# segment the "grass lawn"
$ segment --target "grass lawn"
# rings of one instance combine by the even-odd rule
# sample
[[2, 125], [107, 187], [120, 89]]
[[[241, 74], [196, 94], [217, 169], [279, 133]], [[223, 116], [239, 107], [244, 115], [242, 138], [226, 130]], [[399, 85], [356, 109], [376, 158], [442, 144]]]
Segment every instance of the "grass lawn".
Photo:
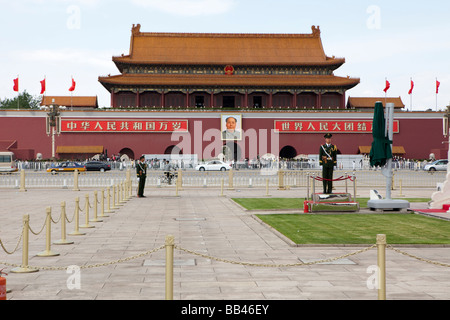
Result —
[[[386, 234], [388, 244], [450, 244], [450, 222], [414, 214], [375, 214], [368, 214], [302, 215], [285, 214], [267, 215], [257, 215], [261, 220], [283, 234], [297, 244], [366, 244], [370, 245], [376, 243], [376, 234]], [[248, 210], [273, 210], [296, 209], [303, 210], [303, 198], [238, 198], [233, 200]], [[357, 199], [362, 209], [367, 207], [368, 198]], [[410, 202], [426, 202], [430, 199], [418, 198], [406, 199]]]
[[280, 232], [297, 244], [376, 244], [376, 234], [386, 234], [388, 243], [391, 244], [450, 244], [450, 222], [446, 221], [422, 216], [414, 214], [353, 214], [331, 215], [257, 215], [260, 219]]

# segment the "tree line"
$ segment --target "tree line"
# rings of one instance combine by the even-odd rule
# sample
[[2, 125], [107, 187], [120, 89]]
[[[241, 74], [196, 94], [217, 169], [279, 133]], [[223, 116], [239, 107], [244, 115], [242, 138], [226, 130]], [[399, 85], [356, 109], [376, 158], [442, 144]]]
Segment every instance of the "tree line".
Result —
[[14, 98], [9, 98], [1, 99], [0, 97], [0, 109], [39, 109], [42, 100], [42, 96], [32, 96], [32, 95], [25, 91], [24, 91]]

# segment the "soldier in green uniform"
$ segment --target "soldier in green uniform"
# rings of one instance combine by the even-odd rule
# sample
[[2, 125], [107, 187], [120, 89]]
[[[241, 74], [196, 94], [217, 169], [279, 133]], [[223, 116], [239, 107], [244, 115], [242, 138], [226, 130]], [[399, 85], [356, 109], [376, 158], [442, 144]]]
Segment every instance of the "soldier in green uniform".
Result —
[[319, 157], [319, 162], [322, 167], [323, 189], [324, 194], [332, 194], [333, 178], [333, 172], [334, 168], [337, 164], [337, 147], [331, 143], [332, 135], [328, 133], [324, 136], [325, 138], [325, 144], [320, 146]]
[[145, 162], [145, 157], [141, 156], [139, 161], [136, 166], [136, 173], [139, 180], [138, 193], [138, 197], [145, 197], [144, 194], [144, 190], [145, 186], [147, 169], [147, 165]]

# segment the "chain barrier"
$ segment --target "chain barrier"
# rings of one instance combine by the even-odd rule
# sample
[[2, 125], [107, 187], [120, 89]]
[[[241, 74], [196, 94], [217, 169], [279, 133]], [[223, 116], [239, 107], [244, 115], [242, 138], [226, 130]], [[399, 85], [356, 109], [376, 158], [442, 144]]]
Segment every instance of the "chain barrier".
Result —
[[[90, 269], [112, 265], [130, 261], [146, 256], [159, 251], [165, 248], [165, 244], [161, 246], [153, 249], [136, 255], [125, 258], [119, 259], [112, 261], [103, 263], [99, 263], [90, 265], [84, 265], [80, 266], [80, 269]], [[51, 271], [56, 271], [67, 270], [70, 266], [25, 266], [28, 268], [36, 270]], [[0, 262], [1, 265], [12, 267], [23, 267], [19, 264], [15, 264], [4, 262]]]
[[[23, 241], [24, 237], [24, 233], [29, 231], [36, 236], [41, 234], [44, 230], [48, 224], [55, 223], [53, 224], [58, 224], [64, 216], [64, 220], [71, 224], [76, 218], [77, 212], [81, 212], [86, 211], [88, 212], [89, 208], [94, 208], [94, 204], [92, 205], [90, 204], [88, 195], [86, 195], [85, 211], [80, 207], [79, 198], [76, 198], [75, 203], [75, 207], [74, 214], [70, 220], [65, 213], [65, 202], [61, 209], [61, 212], [59, 216], [56, 220], [52, 217], [51, 213], [51, 209], [47, 214], [44, 223], [39, 231], [34, 230], [28, 223], [23, 225], [20, 235], [19, 239], [13, 251], [8, 250], [5, 245], [0, 237], [0, 246], [6, 254], [11, 255], [15, 253], [20, 247], [20, 245]], [[4, 262], [0, 261], [0, 265], [4, 265], [8, 266], [17, 267], [23, 266], [24, 265], [11, 264]], [[125, 259], [121, 259], [113, 263], [123, 262], [140, 257], [138, 256]], [[24, 249], [28, 250], [28, 243], [23, 243]], [[111, 198], [108, 193], [108, 196], [103, 196], [103, 200]], [[50, 270], [55, 267], [43, 267], [47, 270]], [[97, 197], [96, 205], [100, 202]], [[152, 253], [152, 251], [147, 252], [143, 255]], [[51, 232], [48, 229], [47, 233]], [[27, 219], [29, 220], [29, 215]], [[28, 259], [28, 257], [25, 258]]]
[[18, 249], [20, 246], [21, 240], [22, 242], [23, 232], [21, 232], [19, 239], [16, 245], [16, 246], [13, 251], [8, 251], [4, 245], [1, 239], [0, 240], [0, 244], [2, 248], [6, 254], [11, 255], [15, 253]]
[[215, 257], [200, 253], [174, 245], [176, 246], [173, 247], [184, 252], [205, 258], [225, 263], [256, 267], [278, 268], [289, 267], [293, 267], [311, 265], [333, 262], [339, 260], [352, 256], [366, 252], [376, 247], [376, 244], [371, 246], [364, 249], [340, 256], [311, 262], [303, 262], [288, 264], [274, 264], [254, 263], [238, 261], [229, 260]]
[[348, 176], [342, 176], [338, 178], [334, 179], [328, 179], [317, 176], [311, 176], [309, 177], [318, 181], [330, 181], [334, 182], [341, 181], [349, 180], [353, 182], [354, 180], [351, 176], [347, 175]]
[[392, 250], [398, 253], [411, 258], [424, 262], [435, 265], [447, 267], [450, 267], [450, 264], [434, 261], [420, 257], [416, 256], [401, 250], [395, 248], [390, 245], [387, 245], [387, 248]]

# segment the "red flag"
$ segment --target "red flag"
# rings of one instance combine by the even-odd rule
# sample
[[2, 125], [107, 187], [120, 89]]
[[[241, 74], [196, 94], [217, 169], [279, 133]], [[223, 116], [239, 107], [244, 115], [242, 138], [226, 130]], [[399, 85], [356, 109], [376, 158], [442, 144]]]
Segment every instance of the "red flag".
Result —
[[412, 79], [411, 81], [411, 87], [408, 93], [410, 96], [412, 94], [414, 87], [414, 83]]
[[390, 88], [390, 83], [387, 79], [386, 81], [386, 86], [384, 90], [383, 90], [386, 94], [387, 92]]
[[439, 92], [439, 88], [441, 83], [437, 80], [436, 81], [436, 94], [440, 93]]
[[19, 91], [19, 78], [17, 78], [13, 80], [14, 82], [13, 90], [17, 92]]
[[72, 77], [72, 85], [69, 89], [70, 92], [73, 92], [75, 90], [76, 84], [76, 83]]
[[40, 80], [41, 86], [41, 90], [40, 94], [44, 94], [46, 90], [46, 79], [45, 79], [41, 81]]

